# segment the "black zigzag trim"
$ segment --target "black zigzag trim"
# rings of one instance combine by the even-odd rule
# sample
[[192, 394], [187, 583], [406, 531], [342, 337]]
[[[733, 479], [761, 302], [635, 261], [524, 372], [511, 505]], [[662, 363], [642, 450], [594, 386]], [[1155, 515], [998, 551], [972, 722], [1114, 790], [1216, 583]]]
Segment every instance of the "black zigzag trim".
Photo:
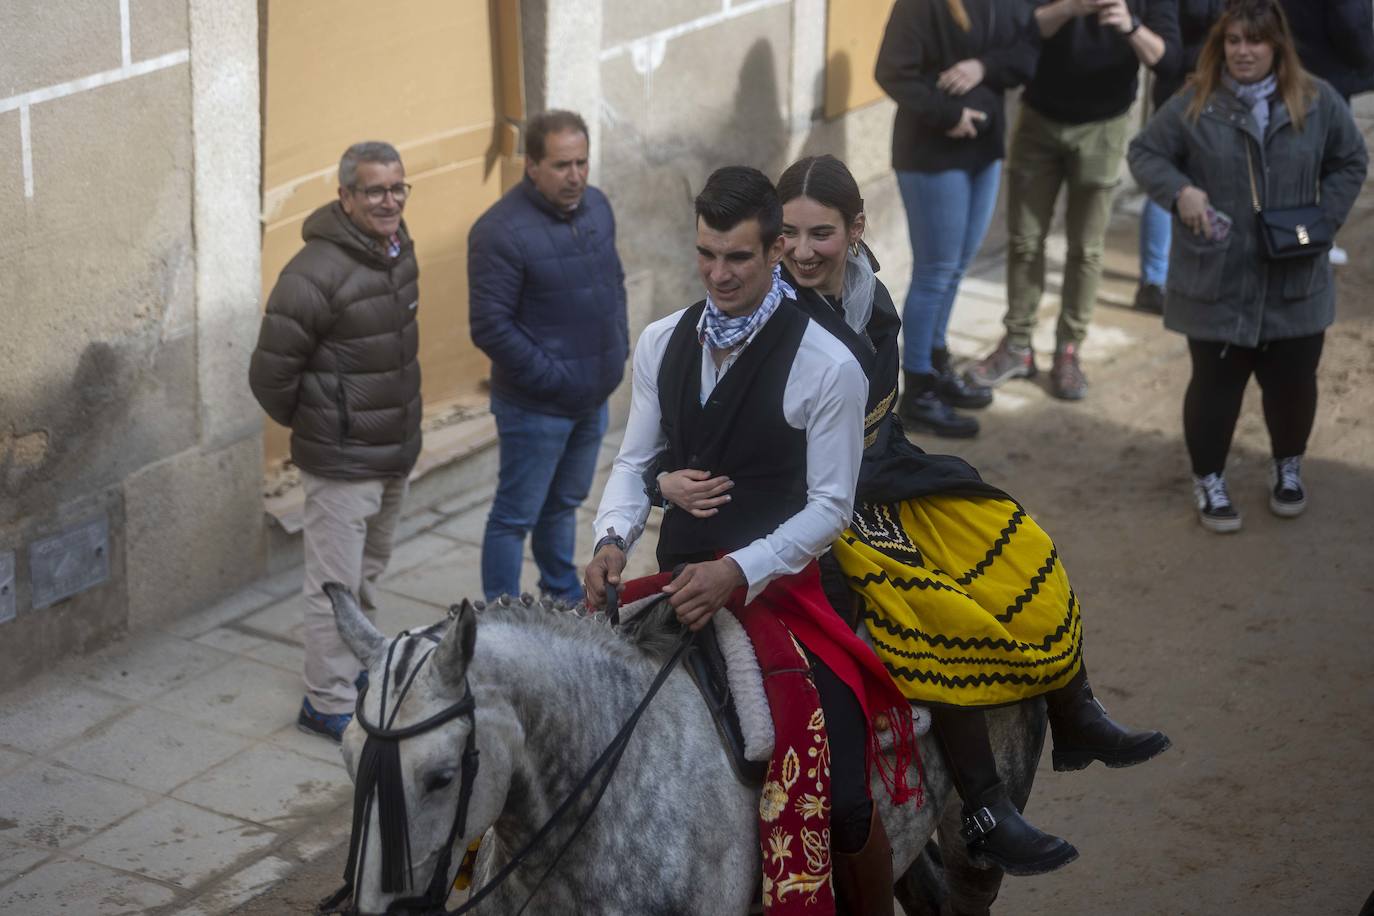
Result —
[[870, 632], [876, 627], [886, 632], [889, 636], [901, 639], [921, 641], [933, 647], [963, 650], [987, 650], [998, 649], [1009, 652], [1020, 652], [1030, 650], [1047, 651], [1067, 634], [1074, 625], [1077, 604], [1075, 593], [1070, 589], [1065, 616], [1056, 629], [1045, 637], [1040, 644], [989, 637], [968, 638], [938, 634], [931, 635], [921, 631], [902, 626], [875, 611], [869, 601], [865, 599], [862, 618], [870, 624]]
[[958, 584], [966, 586], [971, 583], [973, 579], [983, 574], [1001, 553], [1026, 516], [1025, 510], [1017, 503], [1017, 508], [983, 559], [977, 564], [955, 580]]
[[[915, 661], [928, 660], [944, 665], [993, 665], [1001, 667], [1030, 669], [1041, 668], [1056, 664], [1078, 654], [1081, 650], [1081, 639], [1076, 639], [1060, 653], [1035, 660], [1011, 660], [1000, 658], [994, 658], [959, 656], [942, 656], [933, 652], [923, 651], [916, 652], [903, 649], [874, 636], [875, 647], [880, 648], [887, 654]], [[1081, 633], [1080, 626], [1073, 626], [1074, 633]]]
[[1058, 559], [1057, 548], [1052, 548], [1051, 552], [1045, 563], [1037, 572], [1026, 589], [1003, 613], [995, 616], [1000, 622], [1007, 623], [1018, 613], [1023, 610], [1025, 606], [1039, 591], [1040, 586], [1054, 569]]
[[907, 681], [917, 681], [929, 684], [937, 684], [954, 689], [960, 689], [997, 684], [1002, 685], [1010, 684], [1031, 686], [1045, 683], [1044, 679], [1031, 675], [1025, 675], [994, 673], [981, 673], [976, 675], [951, 677], [937, 672], [922, 671], [903, 666], [897, 666], [884, 662], [884, 666], [893, 677]]
[[976, 604], [976, 600], [960, 589], [939, 581], [914, 577], [906, 578], [890, 576], [885, 570], [877, 573], [867, 573], [862, 577], [849, 576], [849, 580], [857, 590], [870, 585], [888, 583], [895, 587], [904, 591], [909, 591], [914, 588], [923, 591], [929, 590], [942, 591], [947, 591], [960, 596]]

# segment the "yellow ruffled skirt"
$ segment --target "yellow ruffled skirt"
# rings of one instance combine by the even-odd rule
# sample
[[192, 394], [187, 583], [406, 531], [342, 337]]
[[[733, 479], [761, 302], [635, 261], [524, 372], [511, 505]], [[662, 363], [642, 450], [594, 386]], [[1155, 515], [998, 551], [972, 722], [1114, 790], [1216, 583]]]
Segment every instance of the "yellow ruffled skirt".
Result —
[[1079, 606], [1052, 540], [1017, 503], [1006, 499], [935, 494], [890, 505], [860, 505], [851, 526], [833, 546], [835, 558], [862, 600], [862, 614], [878, 655], [904, 694], [913, 701], [971, 707], [1007, 704], [1047, 692], [1068, 683], [1081, 664], [1082, 630]]

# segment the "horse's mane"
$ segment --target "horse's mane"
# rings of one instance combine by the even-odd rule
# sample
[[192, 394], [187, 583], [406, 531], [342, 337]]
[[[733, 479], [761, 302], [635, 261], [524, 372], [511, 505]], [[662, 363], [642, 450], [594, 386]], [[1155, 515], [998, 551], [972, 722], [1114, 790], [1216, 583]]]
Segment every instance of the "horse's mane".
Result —
[[543, 628], [598, 647], [611, 654], [627, 658], [648, 656], [653, 659], [664, 659], [676, 646], [682, 631], [671, 608], [666, 601], [656, 603], [632, 620], [613, 628], [606, 613], [588, 613], [585, 607], [550, 598], [536, 598], [526, 595], [520, 597], [503, 596], [488, 603], [474, 602], [471, 606], [477, 611], [479, 623], [484, 620], [498, 621], [521, 628]]

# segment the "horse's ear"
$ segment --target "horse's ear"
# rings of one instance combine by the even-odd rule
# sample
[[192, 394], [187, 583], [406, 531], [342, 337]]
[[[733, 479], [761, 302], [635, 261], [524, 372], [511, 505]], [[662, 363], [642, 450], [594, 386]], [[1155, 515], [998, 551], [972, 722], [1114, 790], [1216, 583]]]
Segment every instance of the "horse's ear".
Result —
[[327, 582], [321, 587], [330, 600], [334, 612], [336, 625], [341, 638], [365, 668], [371, 668], [373, 663], [385, 649], [387, 639], [372, 623], [362, 611], [350, 589], [337, 582]]
[[435, 651], [435, 664], [444, 681], [455, 687], [461, 686], [475, 648], [477, 624], [475, 608], [465, 599], [460, 605], [450, 611], [452, 623]]

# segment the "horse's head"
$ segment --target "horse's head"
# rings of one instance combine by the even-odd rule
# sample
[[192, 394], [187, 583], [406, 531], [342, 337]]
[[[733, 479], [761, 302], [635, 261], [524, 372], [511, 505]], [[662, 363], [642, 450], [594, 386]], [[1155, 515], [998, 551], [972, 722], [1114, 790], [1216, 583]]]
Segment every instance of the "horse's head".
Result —
[[[343, 736], [342, 753], [355, 786], [354, 823], [347, 877], [353, 880], [354, 911], [363, 914], [383, 914], [394, 899], [425, 895], [431, 884], [447, 893], [461, 859], [461, 852], [448, 854], [455, 844], [460, 850], [496, 819], [504, 795], [506, 755], [493, 746], [495, 734], [477, 734], [478, 713], [470, 676], [477, 637], [476, 610], [466, 601], [450, 614], [450, 621], [389, 640], [371, 624], [348, 589], [332, 583], [324, 587], [331, 600], [341, 638], [368, 669], [369, 681], [353, 720]], [[477, 746], [481, 744], [481, 778], [477, 777]]]

